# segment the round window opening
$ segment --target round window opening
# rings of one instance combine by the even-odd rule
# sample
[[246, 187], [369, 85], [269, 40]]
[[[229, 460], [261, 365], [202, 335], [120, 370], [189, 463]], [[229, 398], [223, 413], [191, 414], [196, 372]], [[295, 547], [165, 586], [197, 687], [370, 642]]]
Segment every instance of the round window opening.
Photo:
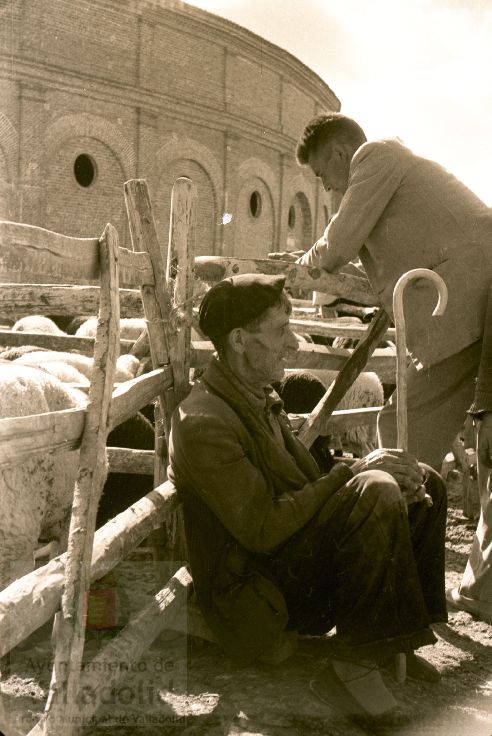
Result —
[[80, 154], [76, 159], [74, 163], [74, 175], [78, 184], [83, 187], [89, 187], [94, 181], [96, 177], [96, 165], [94, 160], [88, 154]]
[[249, 203], [251, 215], [255, 218], [259, 217], [261, 213], [262, 202], [260, 193], [257, 191], [255, 191], [251, 194]]
[[288, 214], [288, 225], [291, 230], [295, 227], [296, 219], [296, 213], [295, 208], [292, 204], [289, 209]]

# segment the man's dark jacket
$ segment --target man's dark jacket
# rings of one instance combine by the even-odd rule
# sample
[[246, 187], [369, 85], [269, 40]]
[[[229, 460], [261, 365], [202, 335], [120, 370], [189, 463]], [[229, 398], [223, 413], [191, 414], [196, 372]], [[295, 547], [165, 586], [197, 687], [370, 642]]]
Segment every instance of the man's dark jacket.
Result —
[[272, 389], [260, 397], [246, 390], [222, 362], [214, 358], [207, 370], [175, 412], [172, 423], [169, 476], [176, 486], [183, 502], [189, 558], [198, 601], [207, 622], [229, 655], [240, 663], [246, 664], [268, 649], [287, 625], [288, 613], [282, 594], [263, 571], [267, 558], [309, 521], [327, 500], [353, 476], [348, 467], [340, 463], [327, 475], [322, 476], [310, 453], [293, 434], [279, 398]]

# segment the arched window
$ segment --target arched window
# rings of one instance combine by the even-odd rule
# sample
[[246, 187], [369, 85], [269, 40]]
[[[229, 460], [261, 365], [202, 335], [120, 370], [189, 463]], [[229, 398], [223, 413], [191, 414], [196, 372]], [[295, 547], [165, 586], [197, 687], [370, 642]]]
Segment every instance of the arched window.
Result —
[[262, 201], [260, 191], [256, 190], [252, 192], [250, 197], [249, 204], [250, 213], [252, 217], [257, 218], [260, 216], [262, 207]]
[[83, 187], [86, 188], [92, 185], [96, 179], [97, 171], [96, 163], [92, 157], [87, 154], [79, 154], [75, 160], [73, 169], [75, 178], [78, 184]]

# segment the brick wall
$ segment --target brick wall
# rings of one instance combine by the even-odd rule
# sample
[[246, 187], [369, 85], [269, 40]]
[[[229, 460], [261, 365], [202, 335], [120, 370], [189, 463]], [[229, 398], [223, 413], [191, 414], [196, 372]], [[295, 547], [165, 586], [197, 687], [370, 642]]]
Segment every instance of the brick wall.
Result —
[[[112, 151], [101, 142], [89, 137], [76, 137], [63, 142], [49, 159], [45, 160], [42, 176], [45, 183], [40, 212], [40, 222], [34, 223], [71, 236], [92, 237], [100, 235], [109, 219], [117, 229], [123, 245], [128, 245], [125, 236], [127, 231], [125, 207], [123, 197], [124, 174], [120, 163]], [[83, 186], [77, 182], [74, 171], [74, 163], [80, 155], [89, 156], [95, 163], [95, 174], [93, 182], [90, 186]]]
[[[129, 245], [123, 195], [123, 181], [134, 176], [148, 179], [154, 201], [160, 237], [167, 244], [170, 193], [174, 179], [182, 174], [192, 177], [198, 188], [197, 252], [264, 256], [269, 250], [286, 248], [289, 233], [298, 244], [318, 235], [325, 218], [322, 206], [334, 206], [308, 172], [293, 186], [299, 170], [293, 159], [296, 139], [304, 124], [317, 110], [340, 107], [335, 95], [314, 74], [287, 53], [238, 26], [194, 8], [167, 0], [152, 3], [147, 0], [3, 0], [0, 6], [0, 214], [73, 235], [94, 236], [110, 221], [117, 225], [122, 243]], [[98, 175], [88, 187], [80, 186], [74, 175], [74, 161], [82, 153], [93, 161]], [[253, 217], [249, 203], [255, 190], [261, 199], [261, 212]], [[297, 223], [294, 234], [288, 228], [288, 210], [294, 201]], [[233, 215], [230, 224], [221, 224], [225, 211]]]
[[138, 18], [136, 13], [131, 12], [125, 2], [94, 2], [90, 0], [56, 0], [43, 1], [24, 0], [21, 32], [23, 57], [36, 62], [49, 64], [85, 77], [89, 80], [96, 78], [110, 79], [114, 82], [125, 83], [135, 83], [137, 70], [137, 58]]

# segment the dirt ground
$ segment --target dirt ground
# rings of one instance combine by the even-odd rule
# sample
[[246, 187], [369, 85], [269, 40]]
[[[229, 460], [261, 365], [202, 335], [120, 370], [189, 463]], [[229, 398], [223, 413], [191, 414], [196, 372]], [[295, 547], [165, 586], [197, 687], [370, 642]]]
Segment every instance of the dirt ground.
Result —
[[[215, 645], [187, 639], [182, 635], [165, 631], [124, 679], [114, 688], [109, 673], [107, 686], [84, 696], [95, 698], [100, 707], [81, 733], [97, 736], [158, 736], [346, 736], [365, 733], [319, 700], [309, 691], [309, 680], [322, 670], [329, 656], [330, 638], [303, 638], [295, 655], [281, 665], [234, 669]], [[438, 644], [419, 651], [443, 673], [439, 684], [422, 684], [410, 681], [398, 686], [386, 672], [385, 680], [409, 718], [409, 724], [391, 732], [403, 736], [492, 736], [492, 627], [462, 612], [450, 612], [449, 623], [435, 626]], [[5, 736], [26, 735], [41, 714], [47, 693], [51, 668], [50, 625], [46, 625], [13, 651], [2, 681], [2, 691], [11, 722]], [[460, 478], [448, 480], [450, 504], [447, 538], [447, 586], [458, 584], [465, 565], [474, 527], [462, 514]], [[146, 559], [123, 562], [116, 572], [121, 607], [128, 613], [135, 610], [152, 595], [154, 578], [150, 562]], [[115, 631], [88, 631], [86, 647], [87, 667], [90, 673], [90, 659]]]

